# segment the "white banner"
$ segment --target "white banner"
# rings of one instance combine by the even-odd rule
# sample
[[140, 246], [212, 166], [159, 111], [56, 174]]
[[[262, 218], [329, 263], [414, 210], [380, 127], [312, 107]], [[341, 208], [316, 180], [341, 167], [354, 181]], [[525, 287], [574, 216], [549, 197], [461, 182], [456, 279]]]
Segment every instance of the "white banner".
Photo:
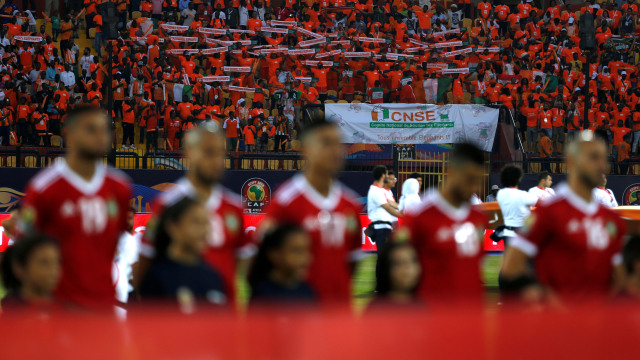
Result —
[[338, 122], [342, 132], [344, 143], [405, 144], [442, 144], [468, 142], [474, 143], [485, 151], [491, 151], [496, 132], [499, 110], [479, 105], [449, 105], [441, 106], [429, 104], [400, 104], [390, 103], [380, 104], [353, 103], [349, 104], [325, 104], [325, 120]]

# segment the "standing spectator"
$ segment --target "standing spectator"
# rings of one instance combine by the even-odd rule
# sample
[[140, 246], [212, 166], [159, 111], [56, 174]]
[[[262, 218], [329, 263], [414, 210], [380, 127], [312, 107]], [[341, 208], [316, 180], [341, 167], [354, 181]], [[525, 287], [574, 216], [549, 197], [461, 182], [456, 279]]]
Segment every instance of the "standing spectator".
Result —
[[485, 198], [485, 202], [496, 202], [497, 200], [497, 193], [499, 192], [500, 188], [498, 185], [493, 185], [490, 190], [490, 194]]
[[289, 137], [289, 122], [287, 118], [282, 114], [284, 108], [279, 108], [278, 114], [274, 120], [275, 133], [274, 142], [274, 147], [273, 151], [276, 152], [281, 148], [284, 153], [286, 150], [286, 144]]
[[388, 175], [388, 170], [385, 166], [379, 165], [374, 168], [373, 173], [374, 182], [370, 187], [367, 196], [367, 214], [371, 222], [367, 230], [367, 234], [376, 245], [378, 252], [382, 251], [390, 238], [393, 228], [393, 224], [398, 218], [402, 218], [402, 213], [399, 212], [396, 204], [384, 188], [385, 181]]
[[167, 130], [167, 141], [170, 147], [170, 150], [178, 150], [180, 147], [180, 139], [179, 134], [182, 123], [179, 117], [176, 116], [175, 110], [171, 110], [168, 117], [165, 117], [164, 123]]
[[252, 152], [254, 151], [256, 136], [257, 135], [255, 126], [254, 126], [249, 123], [249, 124], [244, 127], [242, 133], [244, 139], [245, 149], [246, 152]]
[[121, 73], [117, 72], [114, 77], [114, 80], [112, 81], [113, 99], [113, 110], [116, 116], [122, 118], [123, 116], [123, 105], [124, 101], [125, 93], [127, 86], [126, 81], [122, 77]]
[[13, 125], [13, 118], [10, 106], [6, 106], [0, 109], [0, 144], [3, 146], [10, 146], [10, 126]]
[[148, 153], [152, 150], [157, 151], [158, 140], [159, 122], [159, 117], [158, 113], [154, 104], [150, 103], [145, 109], [142, 113], [142, 116], [146, 125], [146, 152]]
[[225, 129], [226, 141], [226, 145], [227, 150], [232, 152], [237, 150], [238, 143], [239, 129], [240, 129], [239, 120], [235, 115], [234, 111], [230, 111], [228, 118], [224, 121], [223, 125], [223, 129]]
[[260, 114], [257, 121], [255, 125], [257, 129], [257, 135], [258, 137], [257, 142], [257, 146], [256, 151], [263, 152], [268, 150], [268, 144], [269, 134], [271, 129], [271, 125], [266, 121], [264, 115]]
[[[134, 150], [136, 149], [134, 145], [135, 141], [134, 136], [135, 108], [135, 103], [132, 99], [127, 101], [122, 104], [122, 127], [123, 131], [122, 144], [122, 148], [125, 149], [129, 148]], [[126, 144], [129, 143], [129, 146]]]
[[420, 184], [418, 180], [414, 178], [409, 178], [403, 183], [402, 188], [402, 194], [399, 201], [398, 211], [404, 212], [419, 204], [421, 201], [419, 193], [420, 191]]
[[540, 142], [540, 147], [541, 167], [542, 171], [551, 172], [551, 158], [553, 154], [553, 148], [552, 141], [549, 137], [545, 131], [542, 135]]
[[628, 175], [629, 165], [629, 155], [631, 147], [629, 143], [630, 135], [626, 134], [628, 135], [623, 136], [623, 141], [616, 146], [617, 150], [617, 159], [616, 159], [618, 167], [618, 174], [624, 175]]
[[38, 147], [42, 143], [44, 147], [50, 147], [49, 123], [49, 119], [48, 115], [44, 112], [42, 108], [38, 106], [32, 115], [32, 119], [35, 124], [35, 129], [37, 136], [36, 144]]
[[[499, 204], [503, 219], [504, 226], [498, 235], [505, 241], [506, 246], [510, 239], [514, 238], [524, 225], [531, 212], [531, 207], [537, 204], [539, 198], [530, 191], [528, 192], [519, 189], [522, 178], [522, 169], [512, 165], [507, 165], [501, 170], [500, 179], [503, 188], [499, 190], [496, 196], [496, 200]], [[498, 229], [495, 230], [498, 234]]]
[[114, 291], [111, 273], [115, 250], [119, 236], [126, 230], [126, 216], [131, 195], [130, 183], [125, 175], [110, 169], [105, 169], [102, 160], [111, 143], [110, 123], [107, 116], [97, 107], [77, 107], [68, 114], [65, 122], [68, 147], [65, 157], [50, 168], [44, 170], [30, 182], [24, 202], [24, 206], [20, 217], [23, 231], [38, 231], [55, 239], [61, 244], [62, 266], [62, 278], [56, 294], [60, 301], [77, 306], [110, 310], [114, 300]]

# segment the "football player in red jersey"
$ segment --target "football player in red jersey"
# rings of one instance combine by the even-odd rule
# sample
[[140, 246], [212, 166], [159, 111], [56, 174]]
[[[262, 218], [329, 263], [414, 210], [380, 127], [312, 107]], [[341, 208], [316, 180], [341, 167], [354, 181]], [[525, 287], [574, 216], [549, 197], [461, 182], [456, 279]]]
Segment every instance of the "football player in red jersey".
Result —
[[321, 120], [312, 123], [305, 128], [302, 137], [302, 144], [306, 165], [304, 172], [295, 176], [280, 186], [267, 210], [267, 217], [263, 220], [262, 229], [269, 228], [277, 224], [290, 224], [299, 226], [308, 232], [311, 238], [312, 262], [309, 271], [308, 281], [318, 297], [321, 303], [347, 303], [351, 295], [351, 287], [352, 261], [357, 260], [362, 241], [362, 230], [359, 217], [363, 205], [357, 200], [357, 195], [335, 179], [344, 162], [345, 151], [341, 141], [341, 135], [336, 123]]
[[[607, 170], [607, 146], [588, 129], [567, 146], [567, 183], [557, 187], [556, 196], [542, 202], [532, 214], [521, 234], [514, 239], [506, 251], [502, 272], [503, 278], [507, 280], [505, 290], [521, 290], [526, 299], [533, 301], [547, 301], [553, 304], [588, 300], [605, 296], [620, 285], [623, 278], [622, 258], [620, 253], [625, 232], [625, 225], [618, 215], [598, 202], [594, 195], [594, 188], [600, 184], [602, 176]], [[534, 267], [540, 286], [535, 285], [528, 271], [528, 258], [535, 258]]]
[[65, 157], [33, 178], [28, 186], [20, 219], [20, 232], [24, 234], [34, 231], [50, 236], [59, 242], [62, 262], [62, 277], [57, 290], [57, 298], [63, 303], [92, 309], [111, 308], [115, 300], [114, 286], [112, 280], [112, 264], [118, 239], [127, 226], [127, 214], [131, 197], [131, 186], [128, 177], [118, 170], [104, 167], [102, 160], [111, 145], [111, 124], [104, 111], [92, 106], [79, 106], [69, 112], [65, 123], [67, 151]]
[[174, 186], [159, 196], [152, 207], [153, 215], [149, 221], [140, 248], [141, 258], [137, 273], [134, 278], [141, 279], [149, 264], [149, 260], [155, 256], [153, 241], [155, 224], [164, 209], [185, 197], [190, 197], [202, 200], [211, 212], [211, 231], [204, 257], [208, 264], [220, 273], [223, 277], [226, 293], [233, 297], [235, 293], [235, 279], [236, 271], [239, 266], [238, 259], [247, 259], [254, 255], [257, 250], [250, 237], [244, 234], [242, 208], [239, 196], [220, 185], [225, 167], [225, 137], [218, 125], [212, 121], [205, 121], [189, 132], [185, 139], [186, 156], [191, 168], [182, 179], [178, 180]]
[[429, 194], [422, 203], [411, 209], [405, 217], [405, 222], [397, 235], [399, 242], [408, 239], [415, 245], [423, 270], [423, 274], [418, 290], [418, 296], [431, 305], [435, 304], [470, 303], [481, 304], [484, 298], [484, 291], [480, 273], [483, 234], [488, 222], [485, 215], [471, 206], [471, 198], [482, 182], [484, 171], [484, 153], [472, 144], [458, 144], [451, 152], [447, 174], [442, 188]]

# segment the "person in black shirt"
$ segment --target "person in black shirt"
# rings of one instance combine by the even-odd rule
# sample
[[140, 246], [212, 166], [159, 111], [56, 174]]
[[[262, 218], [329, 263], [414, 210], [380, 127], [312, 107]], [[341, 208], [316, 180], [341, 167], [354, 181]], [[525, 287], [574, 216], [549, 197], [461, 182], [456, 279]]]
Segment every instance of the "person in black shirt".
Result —
[[140, 295], [142, 299], [160, 299], [177, 301], [181, 309], [185, 312], [194, 312], [196, 304], [221, 305], [228, 303], [222, 279], [218, 272], [203, 261], [202, 256], [207, 244], [207, 237], [211, 230], [208, 211], [202, 202], [189, 198], [184, 198], [164, 210], [160, 218], [155, 239], [157, 255], [149, 271], [142, 282], [140, 289]]
[[316, 298], [315, 293], [305, 280], [311, 261], [311, 242], [309, 236], [300, 228], [294, 225], [282, 225], [265, 235], [249, 275], [249, 283], [252, 289], [251, 303], [304, 302], [313, 302]]

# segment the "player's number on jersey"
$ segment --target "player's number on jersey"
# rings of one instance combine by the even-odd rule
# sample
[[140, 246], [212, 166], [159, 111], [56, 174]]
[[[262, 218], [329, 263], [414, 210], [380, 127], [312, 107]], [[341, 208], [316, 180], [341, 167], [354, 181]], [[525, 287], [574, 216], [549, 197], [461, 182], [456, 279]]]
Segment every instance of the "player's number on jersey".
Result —
[[456, 244], [458, 254], [463, 257], [471, 257], [477, 255], [480, 247], [480, 244], [475, 226], [471, 223], [466, 223], [453, 227], [454, 237]]
[[78, 206], [82, 219], [82, 223], [83, 229], [86, 234], [94, 234], [103, 232], [107, 224], [107, 212], [106, 205], [103, 199], [98, 197], [93, 198], [80, 198], [78, 201]]
[[591, 219], [587, 218], [583, 220], [583, 227], [587, 237], [587, 243], [589, 247], [600, 250], [607, 248], [609, 244], [610, 238], [608, 231], [603, 224], [601, 219]]
[[221, 247], [224, 243], [225, 239], [224, 228], [224, 223], [222, 218], [215, 213], [211, 220], [209, 232], [208, 241], [209, 246], [216, 248]]

